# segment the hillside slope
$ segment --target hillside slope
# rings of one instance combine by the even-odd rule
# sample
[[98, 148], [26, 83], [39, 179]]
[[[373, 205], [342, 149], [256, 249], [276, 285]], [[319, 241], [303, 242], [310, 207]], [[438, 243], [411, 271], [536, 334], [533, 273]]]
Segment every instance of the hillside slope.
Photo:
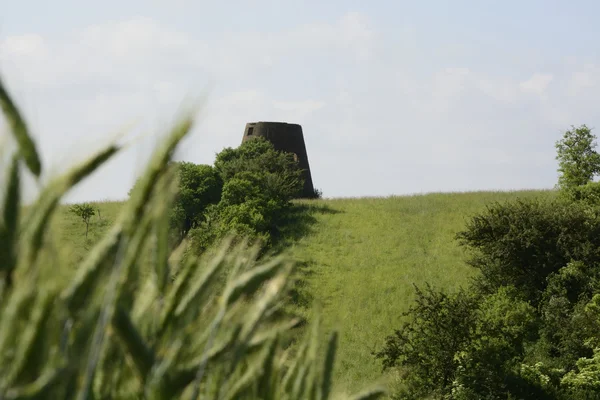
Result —
[[[296, 298], [295, 310], [310, 318], [315, 306], [321, 308], [325, 330], [336, 328], [341, 333], [335, 372], [336, 390], [354, 392], [377, 381], [393, 384], [394, 376], [381, 373], [380, 364], [371, 356], [371, 352], [381, 347], [385, 338], [401, 325], [403, 312], [407, 310], [414, 295], [414, 284], [421, 286], [428, 282], [439, 288], [453, 289], [467, 282], [475, 271], [465, 264], [465, 250], [459, 247], [454, 238], [455, 234], [464, 228], [469, 217], [485, 209], [486, 204], [522, 198], [555, 196], [553, 191], [521, 191], [517, 192], [484, 192], [433, 194], [413, 196], [299, 201], [306, 208], [302, 214], [306, 224], [300, 229], [291, 228], [296, 237], [286, 251], [298, 262], [301, 277]], [[64, 207], [54, 222], [63, 244], [59, 250], [71, 260], [78, 261], [84, 257], [87, 249], [105, 233], [117, 215], [122, 203], [94, 203], [101, 211], [101, 217], [93, 217], [88, 238], [85, 238], [85, 225]]]
[[401, 325], [402, 313], [407, 310], [414, 295], [413, 283], [420, 286], [428, 282], [437, 287], [452, 289], [467, 282], [474, 272], [464, 261], [466, 253], [454, 240], [455, 233], [464, 228], [469, 217], [485, 209], [486, 204], [521, 198], [554, 196], [552, 191], [523, 191], [519, 192], [487, 192], [435, 194], [402, 197], [323, 200], [309, 202], [315, 221], [311, 233], [303, 237], [288, 250], [304, 266], [301, 297], [311, 301], [300, 310], [309, 316], [313, 306], [321, 307], [326, 329], [337, 328], [341, 335], [335, 374], [339, 391], [354, 391], [375, 381], [390, 382], [391, 375], [382, 376], [380, 364], [371, 356], [370, 352], [381, 347], [385, 338]]

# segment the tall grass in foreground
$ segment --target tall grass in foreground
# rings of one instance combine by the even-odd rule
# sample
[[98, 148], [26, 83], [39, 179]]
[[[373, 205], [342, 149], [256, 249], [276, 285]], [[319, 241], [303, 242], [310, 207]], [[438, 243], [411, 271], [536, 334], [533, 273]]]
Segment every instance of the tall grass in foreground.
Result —
[[[25, 215], [21, 213], [20, 190], [22, 163], [37, 178], [43, 170], [38, 154], [23, 119], [0, 81], [0, 104], [18, 147], [10, 159], [2, 186], [0, 229], [0, 399], [106, 399], [145, 398], [149, 399], [196, 398], [326, 399], [331, 397], [331, 380], [337, 344], [337, 333], [331, 335], [326, 348], [318, 349], [319, 319], [315, 320], [312, 328], [293, 356], [284, 351], [283, 336], [299, 322], [281, 315], [282, 300], [290, 288], [293, 265], [281, 257], [257, 259], [258, 248], [229, 240], [200, 259], [186, 254], [185, 242], [171, 253], [168, 248], [168, 221], [166, 212], [175, 191], [173, 173], [167, 166], [177, 145], [191, 129], [193, 118], [185, 118], [174, 127], [154, 153], [139, 184], [106, 235], [91, 249], [75, 270], [66, 268], [50, 232], [50, 222], [66, 192], [118, 152], [119, 145], [108, 146], [80, 165], [47, 184]], [[356, 399], [378, 398], [383, 391], [376, 389], [352, 397]]]

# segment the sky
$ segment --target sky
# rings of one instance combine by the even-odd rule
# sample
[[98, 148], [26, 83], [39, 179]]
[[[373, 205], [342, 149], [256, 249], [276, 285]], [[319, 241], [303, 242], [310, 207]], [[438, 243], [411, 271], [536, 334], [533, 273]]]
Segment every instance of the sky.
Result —
[[[105, 0], [97, 3], [78, 0], [0, 1], [0, 75], [25, 115], [41, 154], [45, 171], [40, 182], [29, 179], [25, 191], [33, 199], [37, 187], [116, 138], [133, 138], [122, 152], [68, 194], [67, 201], [123, 200], [156, 145], [189, 104], [201, 104], [196, 127], [176, 152], [176, 159], [209, 165], [223, 148], [239, 146], [246, 122], [279, 121], [302, 124], [314, 185], [327, 197], [387, 196], [434, 192], [536, 189], [552, 188], [558, 179], [555, 143], [570, 126], [585, 124], [592, 128], [600, 125], [600, 27], [596, 21], [600, 11], [599, 1], [509, 0], [350, 1], [227, 0], [210, 2], [202, 0]], [[8, 136], [3, 125], [0, 135]]]

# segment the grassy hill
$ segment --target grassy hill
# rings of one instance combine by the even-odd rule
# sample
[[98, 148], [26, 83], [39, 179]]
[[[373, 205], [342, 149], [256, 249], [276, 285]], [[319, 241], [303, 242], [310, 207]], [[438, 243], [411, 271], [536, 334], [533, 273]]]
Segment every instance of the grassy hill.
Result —
[[[552, 191], [522, 191], [518, 192], [485, 192], [434, 194], [400, 197], [302, 201], [308, 223], [287, 249], [300, 265], [301, 280], [298, 287], [297, 310], [309, 317], [316, 306], [321, 307], [326, 329], [337, 328], [340, 332], [340, 343], [335, 373], [339, 391], [355, 391], [377, 381], [393, 383], [393, 376], [381, 374], [380, 364], [374, 360], [370, 353], [381, 346], [385, 337], [401, 324], [402, 314], [409, 306], [414, 294], [413, 284], [423, 285], [426, 281], [438, 287], [453, 289], [466, 282], [475, 272], [464, 263], [465, 253], [453, 239], [456, 232], [463, 229], [469, 217], [482, 210], [491, 202], [554, 195]], [[100, 208], [102, 218], [94, 217], [87, 240], [83, 223], [63, 208], [59, 217], [54, 222], [63, 238], [64, 247], [59, 250], [68, 253], [70, 259], [80, 260], [90, 245], [104, 233], [117, 214], [121, 203], [95, 203]]]

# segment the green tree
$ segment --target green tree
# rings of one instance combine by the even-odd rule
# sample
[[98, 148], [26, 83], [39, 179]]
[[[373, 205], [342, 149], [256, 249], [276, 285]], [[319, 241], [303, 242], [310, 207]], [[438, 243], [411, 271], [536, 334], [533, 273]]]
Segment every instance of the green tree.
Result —
[[217, 155], [214, 165], [224, 183], [242, 173], [253, 173], [261, 177], [260, 188], [267, 197], [283, 201], [288, 201], [300, 194], [304, 184], [298, 162], [294, 159], [293, 154], [275, 150], [272, 143], [261, 137], [245, 142], [237, 148], [226, 148]]
[[96, 210], [93, 206], [88, 203], [84, 203], [82, 204], [78, 204], [72, 205], [69, 209], [69, 211], [82, 219], [86, 226], [86, 240], [87, 238], [89, 229], [90, 219], [96, 214]]
[[291, 200], [301, 193], [303, 185], [300, 169], [292, 154], [276, 151], [270, 142], [262, 138], [245, 142], [237, 148], [226, 148], [217, 155], [214, 169], [223, 183], [220, 201], [204, 211], [204, 220], [194, 230], [193, 237], [199, 252], [203, 251], [214, 241], [232, 233], [254, 240], [260, 240], [265, 248], [269, 248], [278, 234], [292, 205]]
[[559, 162], [559, 166], [558, 170], [561, 174], [559, 178], [558, 187], [562, 189], [568, 189], [584, 185], [592, 181], [595, 175], [600, 173], [600, 155], [595, 151], [596, 143], [596, 137], [586, 125], [582, 125], [577, 128], [573, 126], [563, 134], [563, 138], [556, 143], [557, 154], [556, 158]]
[[488, 294], [496, 292], [501, 286], [514, 286], [524, 298], [537, 306], [548, 284], [548, 277], [567, 265], [570, 261], [577, 260], [593, 266], [600, 261], [600, 210], [594, 209], [584, 203], [574, 203], [558, 199], [547, 201], [535, 199], [491, 204], [486, 211], [474, 216], [469, 220], [465, 229], [457, 234], [458, 241], [472, 251], [468, 263], [482, 273], [477, 279], [478, 289]]

